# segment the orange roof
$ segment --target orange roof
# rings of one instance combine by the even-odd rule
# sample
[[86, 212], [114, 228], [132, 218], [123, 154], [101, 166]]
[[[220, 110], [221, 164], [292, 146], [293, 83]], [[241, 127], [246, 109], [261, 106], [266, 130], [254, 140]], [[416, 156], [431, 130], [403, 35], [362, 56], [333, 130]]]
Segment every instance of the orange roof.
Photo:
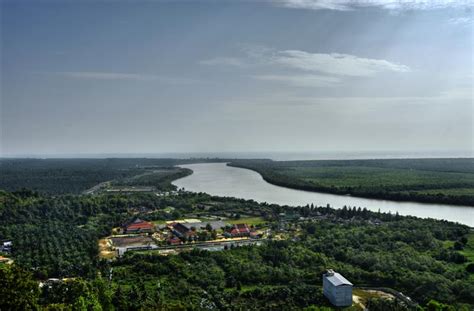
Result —
[[153, 229], [154, 225], [153, 224], [149, 222], [143, 221], [139, 220], [141, 221], [136, 221], [128, 226], [127, 225], [127, 230], [140, 229]]

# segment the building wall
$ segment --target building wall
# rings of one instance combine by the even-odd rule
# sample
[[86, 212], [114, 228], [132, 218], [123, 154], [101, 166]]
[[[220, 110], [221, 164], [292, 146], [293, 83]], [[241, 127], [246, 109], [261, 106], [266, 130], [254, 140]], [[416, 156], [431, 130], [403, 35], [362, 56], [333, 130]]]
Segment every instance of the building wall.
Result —
[[330, 282], [323, 275], [323, 293], [330, 301], [333, 305], [338, 306], [348, 306], [352, 305], [352, 286], [346, 285], [335, 286]]

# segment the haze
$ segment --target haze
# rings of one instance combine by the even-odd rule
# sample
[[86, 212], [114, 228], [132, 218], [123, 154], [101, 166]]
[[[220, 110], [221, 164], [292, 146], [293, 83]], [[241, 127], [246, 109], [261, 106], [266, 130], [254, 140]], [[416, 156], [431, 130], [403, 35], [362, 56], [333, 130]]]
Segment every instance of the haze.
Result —
[[432, 150], [473, 155], [473, 6], [471, 1], [355, 1], [331, 1], [288, 0], [280, 1], [2, 1], [1, 91], [1, 155], [111, 153], [307, 151], [409, 151], [422, 152]]

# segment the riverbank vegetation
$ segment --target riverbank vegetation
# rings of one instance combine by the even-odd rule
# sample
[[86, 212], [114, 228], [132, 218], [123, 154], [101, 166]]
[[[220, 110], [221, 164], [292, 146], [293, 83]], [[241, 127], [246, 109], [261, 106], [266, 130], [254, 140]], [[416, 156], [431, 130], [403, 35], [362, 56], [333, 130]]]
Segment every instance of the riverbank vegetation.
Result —
[[169, 182], [177, 178], [183, 177], [190, 173], [189, 171], [172, 167], [179, 164], [213, 161], [214, 162], [223, 161], [218, 159], [166, 159], [130, 158], [111, 158], [107, 159], [0, 159], [0, 169], [1, 173], [0, 184], [0, 189], [11, 191], [17, 191], [23, 189], [27, 189], [51, 195], [64, 194], [78, 194], [103, 182], [110, 181], [118, 184], [133, 185], [155, 186], [159, 189], [169, 190], [173, 188]]
[[170, 183], [175, 180], [192, 174], [192, 170], [184, 168], [176, 167], [160, 167], [155, 169], [149, 169], [145, 172], [141, 174], [127, 178], [123, 178], [113, 182], [112, 185], [115, 186], [122, 186], [145, 187], [154, 187], [154, 189], [162, 191], [166, 191], [175, 190], [176, 187]]
[[261, 174], [266, 181], [276, 185], [297, 189], [330, 193], [391, 200], [463, 205], [474, 206], [474, 159], [389, 159], [385, 160], [335, 160], [301, 161], [242, 160], [234, 161], [228, 165], [255, 170]]

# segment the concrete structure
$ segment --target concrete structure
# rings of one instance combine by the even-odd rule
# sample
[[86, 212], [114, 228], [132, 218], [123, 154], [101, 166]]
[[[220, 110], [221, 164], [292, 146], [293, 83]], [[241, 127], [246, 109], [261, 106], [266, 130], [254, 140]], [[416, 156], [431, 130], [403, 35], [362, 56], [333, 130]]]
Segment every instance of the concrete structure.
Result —
[[330, 301], [334, 306], [340, 307], [351, 306], [352, 304], [352, 292], [353, 284], [346, 279], [340, 274], [332, 270], [328, 270], [323, 276], [323, 293]]

